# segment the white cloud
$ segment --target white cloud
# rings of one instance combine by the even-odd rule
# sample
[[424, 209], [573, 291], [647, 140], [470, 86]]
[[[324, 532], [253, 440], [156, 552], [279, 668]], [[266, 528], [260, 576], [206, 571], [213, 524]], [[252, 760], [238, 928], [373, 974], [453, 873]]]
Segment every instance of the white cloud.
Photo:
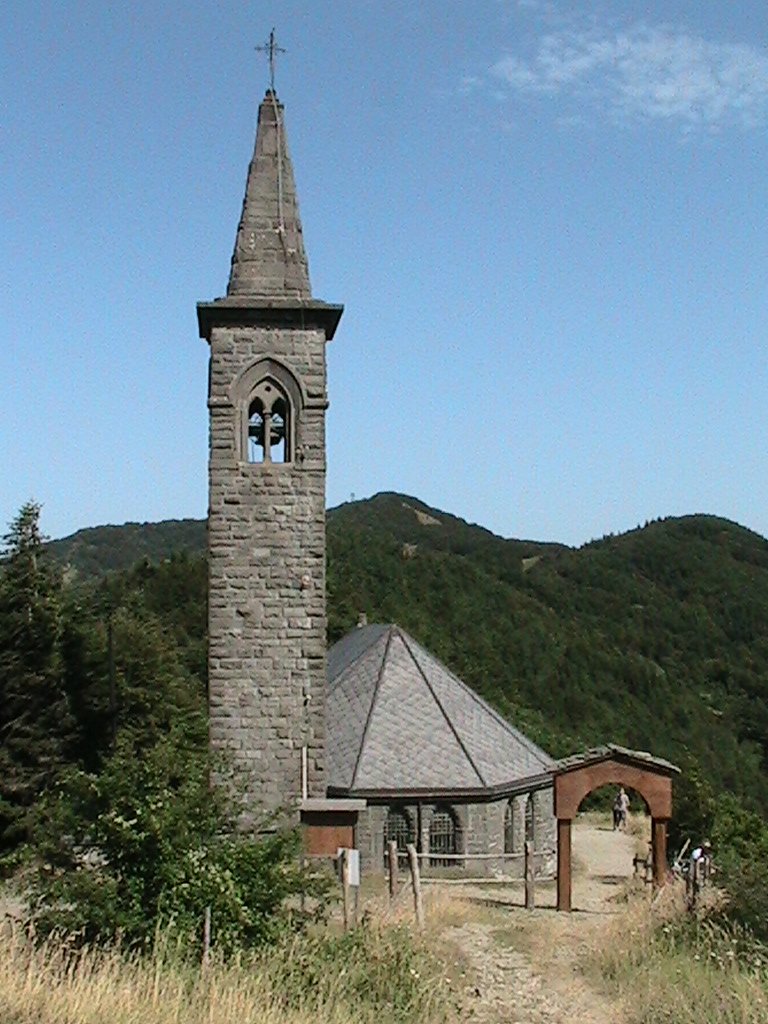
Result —
[[516, 0], [518, 9], [534, 11], [535, 13], [546, 12], [550, 12], [553, 8], [553, 4], [547, 0]]
[[460, 81], [458, 91], [460, 95], [468, 95], [475, 91], [483, 85], [482, 79], [473, 75], [464, 75]]
[[533, 56], [526, 60], [516, 55], [505, 55], [492, 67], [492, 74], [516, 92], [565, 95], [597, 107], [599, 112], [620, 121], [660, 119], [681, 125], [686, 131], [698, 127], [713, 131], [729, 125], [751, 128], [768, 123], [768, 57], [756, 48], [744, 44], [716, 43], [667, 26], [657, 27], [636, 25], [626, 30], [613, 32], [560, 30], [539, 37]]

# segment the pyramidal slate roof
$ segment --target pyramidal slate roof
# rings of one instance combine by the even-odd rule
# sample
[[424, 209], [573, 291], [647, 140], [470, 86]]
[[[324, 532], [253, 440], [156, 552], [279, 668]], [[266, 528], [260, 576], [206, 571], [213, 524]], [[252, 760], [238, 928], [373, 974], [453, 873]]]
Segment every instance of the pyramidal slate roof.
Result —
[[482, 794], [515, 789], [515, 782], [551, 774], [555, 761], [511, 725], [407, 633], [395, 625], [378, 624], [359, 627], [337, 642], [328, 653], [327, 733], [326, 738], [329, 792], [366, 795], [447, 794]]

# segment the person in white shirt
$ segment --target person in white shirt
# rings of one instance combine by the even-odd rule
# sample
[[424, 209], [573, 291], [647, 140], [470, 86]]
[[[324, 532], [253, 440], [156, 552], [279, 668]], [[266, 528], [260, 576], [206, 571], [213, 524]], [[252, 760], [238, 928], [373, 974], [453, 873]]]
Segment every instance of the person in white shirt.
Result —
[[686, 890], [689, 906], [695, 907], [697, 897], [703, 885], [707, 883], [712, 873], [712, 848], [709, 840], [705, 838], [700, 845], [694, 848], [690, 855], [688, 875], [686, 881]]

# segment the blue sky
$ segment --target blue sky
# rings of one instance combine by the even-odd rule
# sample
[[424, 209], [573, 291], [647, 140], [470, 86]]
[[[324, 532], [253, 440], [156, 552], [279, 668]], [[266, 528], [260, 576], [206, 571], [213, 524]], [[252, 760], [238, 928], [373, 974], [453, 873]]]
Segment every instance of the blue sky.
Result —
[[254, 49], [274, 26], [285, 50], [277, 71], [316, 297], [347, 306], [330, 351], [328, 504], [396, 489], [509, 536], [578, 543], [661, 516], [710, 511], [768, 535], [767, 355], [768, 15], [764, 0], [622, 3], [521, 0], [279, 0], [152, 0], [110, 5], [100, 0], [8, 0], [0, 14], [5, 49], [1, 69], [3, 311], [0, 518], [6, 523], [29, 496], [44, 503], [43, 528], [56, 537], [90, 525], [206, 514], [206, 344], [196, 337], [195, 302], [223, 294], [267, 67]]

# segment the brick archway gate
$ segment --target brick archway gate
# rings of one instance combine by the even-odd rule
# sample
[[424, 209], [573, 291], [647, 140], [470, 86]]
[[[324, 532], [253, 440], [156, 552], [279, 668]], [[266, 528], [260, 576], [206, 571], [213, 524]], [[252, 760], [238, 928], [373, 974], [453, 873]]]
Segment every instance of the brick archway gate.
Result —
[[634, 751], [612, 744], [563, 759], [557, 763], [553, 774], [555, 816], [557, 820], [557, 910], [569, 912], [572, 908], [571, 851], [571, 834], [572, 822], [583, 799], [591, 792], [605, 785], [613, 784], [631, 788], [643, 797], [652, 819], [652, 853], [654, 886], [661, 886], [664, 882], [667, 868], [667, 825], [672, 815], [672, 777], [680, 772], [678, 768], [665, 760], [653, 757], [649, 753]]

